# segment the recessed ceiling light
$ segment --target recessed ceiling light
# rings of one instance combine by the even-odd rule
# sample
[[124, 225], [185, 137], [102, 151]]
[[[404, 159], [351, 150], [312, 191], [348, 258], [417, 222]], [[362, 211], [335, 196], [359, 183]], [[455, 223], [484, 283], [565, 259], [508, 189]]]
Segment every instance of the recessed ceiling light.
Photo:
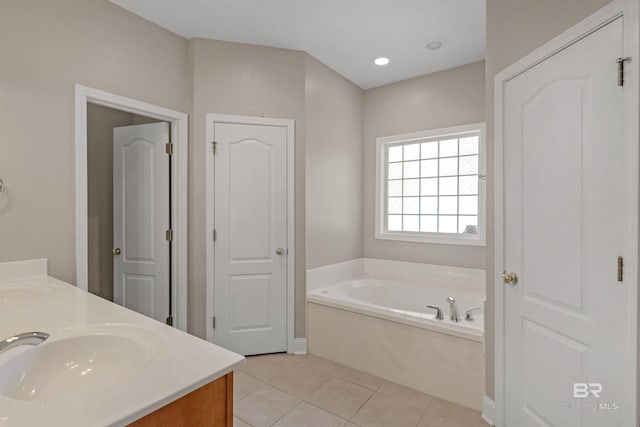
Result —
[[430, 50], [437, 50], [441, 48], [444, 44], [444, 40], [442, 39], [431, 39], [433, 40], [429, 40], [426, 44], [426, 48]]
[[389, 64], [390, 61], [389, 58], [383, 57], [379, 57], [374, 60], [374, 63], [379, 66], [384, 66], [388, 64]]

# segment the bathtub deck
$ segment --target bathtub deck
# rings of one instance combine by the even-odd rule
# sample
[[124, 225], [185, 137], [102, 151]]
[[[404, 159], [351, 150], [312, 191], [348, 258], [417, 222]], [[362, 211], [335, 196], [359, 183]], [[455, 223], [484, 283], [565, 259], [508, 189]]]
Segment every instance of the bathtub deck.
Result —
[[235, 426], [320, 427], [366, 427], [370, 426], [385, 427], [425, 427], [429, 426], [454, 427], [487, 427], [478, 412], [450, 403], [326, 359], [311, 355], [298, 356], [283, 354], [250, 357], [235, 375], [234, 395], [235, 403]]

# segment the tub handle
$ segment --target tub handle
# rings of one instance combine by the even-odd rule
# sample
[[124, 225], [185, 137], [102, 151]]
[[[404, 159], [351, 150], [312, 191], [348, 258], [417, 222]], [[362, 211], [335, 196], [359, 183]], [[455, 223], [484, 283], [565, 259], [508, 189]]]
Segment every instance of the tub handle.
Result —
[[436, 311], [435, 319], [439, 320], [443, 320], [444, 318], [442, 311], [440, 308], [434, 305], [427, 305], [425, 306], [429, 309], [435, 309]]
[[482, 308], [481, 306], [475, 306], [470, 308], [466, 311], [466, 313], [465, 320], [469, 321], [473, 321], [474, 319], [472, 312], [478, 310]]

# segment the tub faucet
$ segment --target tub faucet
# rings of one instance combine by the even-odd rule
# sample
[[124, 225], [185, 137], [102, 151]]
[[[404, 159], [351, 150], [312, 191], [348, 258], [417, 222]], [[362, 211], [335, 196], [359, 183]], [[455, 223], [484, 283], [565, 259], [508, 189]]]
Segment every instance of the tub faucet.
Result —
[[49, 336], [49, 334], [41, 332], [27, 332], [12, 336], [0, 342], [0, 353], [1, 353], [14, 347], [22, 345], [30, 345], [34, 346], [39, 344], [46, 340]]
[[469, 308], [466, 312], [465, 320], [469, 321], [473, 321], [474, 320], [473, 313], [474, 311], [479, 310], [483, 307], [480, 306], [476, 306]]
[[450, 305], [450, 319], [455, 322], [460, 322], [460, 317], [456, 302], [454, 297], [450, 296], [447, 299]]
[[442, 311], [440, 308], [434, 305], [426, 305], [427, 308], [436, 310], [435, 320], [442, 320], [444, 319]]

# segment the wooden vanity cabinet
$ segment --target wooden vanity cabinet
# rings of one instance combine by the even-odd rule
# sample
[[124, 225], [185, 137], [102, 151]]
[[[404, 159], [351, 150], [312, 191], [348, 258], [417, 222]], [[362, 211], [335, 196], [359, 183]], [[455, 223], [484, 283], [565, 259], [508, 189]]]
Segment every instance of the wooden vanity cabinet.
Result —
[[188, 426], [233, 427], [233, 372], [220, 378], [145, 416], [129, 425], [131, 427], [169, 427]]

